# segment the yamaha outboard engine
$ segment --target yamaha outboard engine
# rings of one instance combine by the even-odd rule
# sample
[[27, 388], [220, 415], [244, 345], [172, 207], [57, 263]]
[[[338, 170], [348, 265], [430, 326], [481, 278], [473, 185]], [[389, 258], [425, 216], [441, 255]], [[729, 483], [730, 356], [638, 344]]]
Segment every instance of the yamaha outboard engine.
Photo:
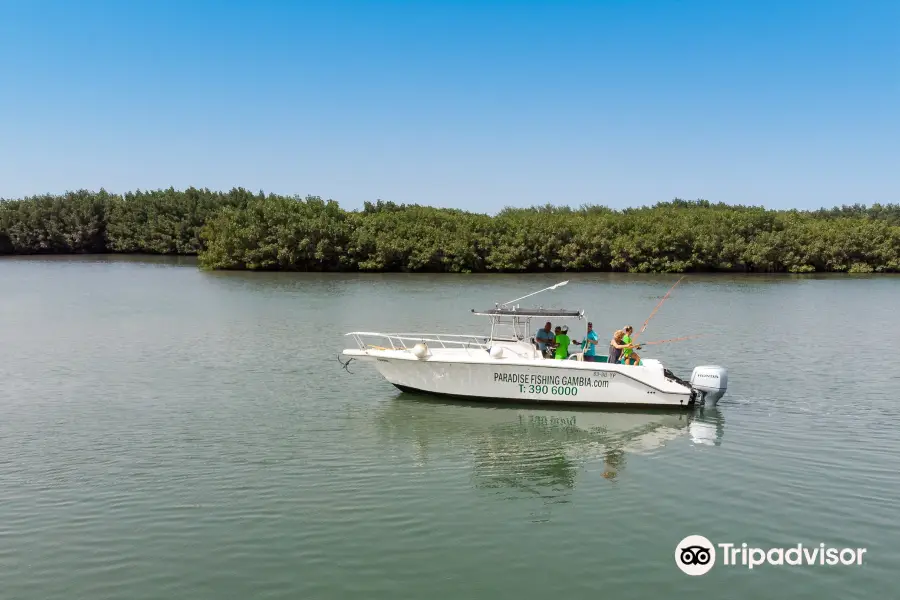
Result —
[[724, 396], [727, 388], [727, 369], [724, 367], [713, 365], [695, 367], [691, 375], [690, 382], [691, 388], [697, 393], [699, 404], [710, 406], [715, 406], [719, 400]]

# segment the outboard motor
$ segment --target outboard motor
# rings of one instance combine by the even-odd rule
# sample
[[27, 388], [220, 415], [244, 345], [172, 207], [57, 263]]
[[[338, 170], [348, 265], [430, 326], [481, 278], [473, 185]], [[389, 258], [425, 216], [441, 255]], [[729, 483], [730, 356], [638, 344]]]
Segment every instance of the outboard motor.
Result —
[[706, 366], [699, 366], [694, 368], [690, 380], [690, 386], [698, 395], [699, 404], [710, 406], [715, 406], [719, 400], [724, 396], [727, 388], [727, 369], [723, 367], [714, 365], [708, 365]]

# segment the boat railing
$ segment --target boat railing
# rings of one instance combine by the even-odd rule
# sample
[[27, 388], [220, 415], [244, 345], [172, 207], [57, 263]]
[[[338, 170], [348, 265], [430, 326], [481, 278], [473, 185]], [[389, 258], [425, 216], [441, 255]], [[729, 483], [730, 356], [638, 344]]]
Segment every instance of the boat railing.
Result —
[[[472, 347], [487, 350], [489, 346], [489, 336], [446, 334], [412, 333], [351, 332], [344, 335], [353, 337], [360, 349], [365, 350], [371, 348], [379, 349], [402, 350], [421, 343], [447, 348], [458, 347]], [[383, 343], [378, 345], [366, 343], [365, 338], [376, 338], [381, 339]]]

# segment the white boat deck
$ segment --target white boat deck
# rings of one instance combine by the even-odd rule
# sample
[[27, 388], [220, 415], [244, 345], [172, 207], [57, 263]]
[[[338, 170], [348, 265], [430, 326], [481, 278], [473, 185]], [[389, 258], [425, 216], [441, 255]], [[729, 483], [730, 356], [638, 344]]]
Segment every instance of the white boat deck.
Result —
[[[352, 332], [345, 335], [355, 337], [360, 352], [344, 351], [349, 355], [380, 355], [402, 359], [431, 361], [524, 364], [538, 363], [542, 366], [573, 368], [594, 368], [608, 363], [582, 362], [582, 352], [572, 353], [566, 360], [544, 357], [532, 343], [513, 339], [494, 339], [491, 343], [485, 336], [463, 335]], [[410, 351], [419, 344], [424, 345], [428, 353], [421, 359]], [[499, 355], [492, 355], [490, 351], [493, 347], [503, 349]], [[382, 343], [366, 343], [370, 339]]]
[[[353, 337], [360, 349], [364, 350], [368, 348], [403, 350], [411, 348], [417, 344], [422, 343], [434, 348], [454, 348], [458, 349], [471, 347], [486, 350], [489, 346], [487, 336], [427, 333], [392, 333], [370, 332], [351, 332], [344, 335]], [[376, 345], [366, 343], [366, 339], [377, 339], [382, 342]]]
[[[615, 363], [583, 361], [582, 353], [573, 353], [566, 359], [545, 358], [533, 344], [515, 340], [505, 341], [496, 340], [490, 345], [484, 342], [485, 338], [471, 335], [405, 334], [393, 334], [369, 332], [352, 332], [345, 335], [355, 337], [359, 349], [345, 349], [343, 355], [358, 358], [378, 358], [426, 363], [524, 366], [569, 371], [609, 371], [644, 380], [648, 377], [658, 385], [665, 380], [663, 364], [659, 361], [651, 358], [643, 358], [640, 366]], [[426, 353], [418, 357], [414, 351], [417, 344], [423, 344]], [[366, 344], [366, 338], [381, 338], [382, 344]], [[501, 348], [503, 353], [491, 355], [490, 348]]]

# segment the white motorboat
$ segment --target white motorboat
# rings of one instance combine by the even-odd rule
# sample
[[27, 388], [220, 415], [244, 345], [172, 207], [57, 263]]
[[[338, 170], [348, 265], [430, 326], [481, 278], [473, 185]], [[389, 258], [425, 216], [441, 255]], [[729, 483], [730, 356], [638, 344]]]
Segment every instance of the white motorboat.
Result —
[[488, 310], [471, 312], [490, 319], [491, 327], [489, 336], [401, 333], [353, 332], [345, 334], [355, 340], [357, 347], [345, 349], [343, 355], [352, 359], [371, 362], [386, 380], [401, 390], [474, 400], [530, 402], [573, 405], [619, 405], [669, 407], [673, 406], [716, 405], [727, 390], [727, 369], [716, 365], [695, 366], [688, 382], [680, 379], [658, 360], [643, 356], [640, 366], [607, 362], [607, 356], [598, 355], [594, 361], [584, 360], [583, 353], [577, 352], [564, 359], [547, 358], [540, 350], [532, 335], [531, 322], [537, 318], [540, 323], [562, 319], [584, 319], [584, 310], [565, 310], [549, 308], [521, 308], [516, 302], [535, 294], [568, 283], [564, 282]]

